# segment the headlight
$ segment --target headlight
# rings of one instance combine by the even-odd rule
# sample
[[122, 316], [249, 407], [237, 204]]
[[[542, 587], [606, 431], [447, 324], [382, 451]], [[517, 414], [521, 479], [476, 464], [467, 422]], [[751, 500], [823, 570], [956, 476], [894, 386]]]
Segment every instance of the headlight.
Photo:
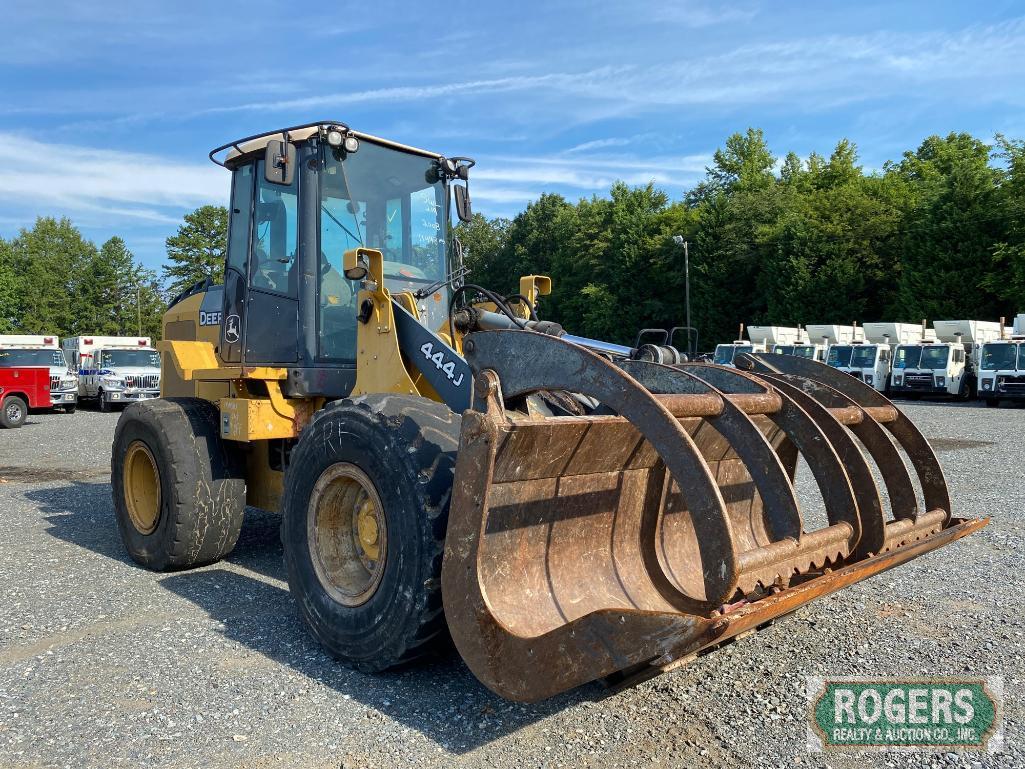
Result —
[[121, 388], [123, 384], [120, 378], [116, 377], [104, 377], [100, 380], [102, 384], [107, 387], [117, 388]]
[[946, 382], [946, 378], [943, 376], [940, 376], [936, 377], [936, 385], [940, 387], [944, 387]]
[[985, 390], [991, 390], [993, 382], [992, 381], [993, 380], [988, 380], [983, 380], [982, 385], [982, 389]]
[[869, 385], [873, 384], [874, 380], [874, 379], [873, 375], [865, 375], [864, 378], [864, 382]]
[[898, 386], [902, 385], [902, 376], [896, 375], [893, 379], [893, 383]]
[[64, 378], [62, 381], [62, 390], [69, 390], [77, 388], [77, 380], [74, 378]]

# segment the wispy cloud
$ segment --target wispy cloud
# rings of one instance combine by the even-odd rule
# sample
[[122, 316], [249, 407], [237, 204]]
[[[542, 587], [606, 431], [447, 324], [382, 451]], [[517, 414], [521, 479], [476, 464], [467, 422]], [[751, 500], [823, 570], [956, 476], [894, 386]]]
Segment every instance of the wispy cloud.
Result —
[[552, 73], [435, 84], [390, 87], [351, 92], [344, 92], [281, 100], [265, 100], [230, 106], [220, 106], [201, 110], [198, 114], [210, 114], [246, 111], [288, 111], [376, 102], [407, 102], [469, 94], [477, 96], [499, 93], [535, 89], [571, 91], [578, 91], [582, 88], [598, 88], [601, 82], [622, 69], [607, 66], [577, 73]]
[[575, 145], [565, 150], [564, 153], [568, 154], [593, 151], [593, 150], [611, 147], [625, 146], [630, 144], [632, 140], [626, 138], [614, 137], [609, 137], [590, 141]]
[[212, 202], [223, 203], [228, 190], [228, 175], [212, 165], [185, 164], [157, 156], [62, 144], [45, 143], [23, 136], [0, 133], [0, 145], [9, 148], [7, 159], [0, 167], [0, 199], [23, 207], [95, 214], [102, 213], [112, 220], [127, 218], [166, 224], [179, 221], [181, 210]]

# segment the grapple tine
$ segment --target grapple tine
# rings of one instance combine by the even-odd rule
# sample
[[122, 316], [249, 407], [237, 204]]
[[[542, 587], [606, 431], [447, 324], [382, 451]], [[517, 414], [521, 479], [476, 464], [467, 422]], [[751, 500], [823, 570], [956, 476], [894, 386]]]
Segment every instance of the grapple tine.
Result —
[[951, 507], [948, 489], [941, 466], [930, 444], [908, 417], [877, 391], [845, 373], [820, 363], [794, 356], [762, 353], [738, 355], [738, 366], [757, 372], [790, 374], [819, 382], [839, 392], [868, 412], [876, 408], [885, 409], [895, 417], [882, 423], [906, 453], [919, 479], [927, 512], [941, 509], [945, 513], [944, 524], [950, 521]]
[[[469, 334], [463, 348], [475, 378], [474, 406], [463, 414], [442, 574], [442, 590], [449, 629], [459, 651], [480, 681], [507, 698], [534, 701], [600, 677], [662, 668], [788, 612], [806, 602], [940, 546], [986, 524], [978, 521], [946, 523], [950, 510], [938, 509], [886, 523], [872, 472], [853, 436], [859, 436], [877, 462], [891, 460], [896, 451], [876, 417], [896, 436], [921, 434], [886, 401], [843, 389], [825, 374], [780, 372], [761, 361], [762, 375], [705, 365], [666, 366], [632, 361], [615, 363], [559, 338], [511, 329]], [[587, 395], [602, 404], [591, 416], [545, 416], [512, 408], [524, 397], [541, 389]], [[805, 531], [793, 482], [799, 452], [806, 457], [827, 505], [828, 527]], [[888, 488], [897, 490], [907, 514], [910, 479], [883, 472]], [[921, 472], [930, 469], [927, 456], [915, 465]]]

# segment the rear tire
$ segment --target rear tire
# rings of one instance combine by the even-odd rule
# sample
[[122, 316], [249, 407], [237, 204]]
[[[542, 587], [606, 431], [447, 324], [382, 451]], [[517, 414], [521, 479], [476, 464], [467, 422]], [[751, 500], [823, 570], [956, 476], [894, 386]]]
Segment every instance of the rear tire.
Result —
[[119, 531], [128, 552], [137, 563], [157, 571], [189, 568], [215, 562], [231, 552], [239, 536], [245, 508], [245, 484], [240, 453], [218, 435], [218, 409], [210, 402], [192, 398], [174, 398], [135, 403], [125, 409], [118, 421], [112, 449], [112, 493]]
[[[282, 538], [289, 588], [311, 633], [332, 654], [361, 671], [375, 672], [408, 662], [448, 641], [441, 599], [441, 570], [460, 419], [444, 405], [422, 398], [393, 395], [377, 395], [332, 402], [317, 415], [292, 452], [284, 484]], [[370, 546], [365, 542], [362, 521], [367, 504], [376, 511]]]
[[17, 395], [10, 395], [4, 398], [0, 407], [0, 427], [13, 429], [21, 427], [25, 423], [28, 413], [28, 406], [24, 399]]

